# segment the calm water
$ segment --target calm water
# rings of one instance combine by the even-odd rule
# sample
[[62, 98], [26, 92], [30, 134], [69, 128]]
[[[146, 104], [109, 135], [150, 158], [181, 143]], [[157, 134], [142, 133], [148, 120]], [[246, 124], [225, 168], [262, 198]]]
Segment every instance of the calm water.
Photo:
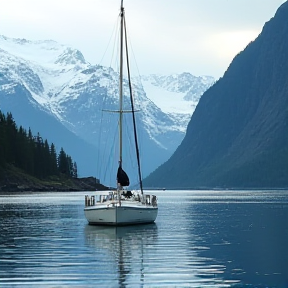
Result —
[[88, 226], [83, 211], [85, 193], [51, 193], [7, 196], [0, 196], [0, 287], [222, 287], [288, 287], [288, 191], [157, 191], [159, 206], [159, 213], [155, 224], [117, 228]]

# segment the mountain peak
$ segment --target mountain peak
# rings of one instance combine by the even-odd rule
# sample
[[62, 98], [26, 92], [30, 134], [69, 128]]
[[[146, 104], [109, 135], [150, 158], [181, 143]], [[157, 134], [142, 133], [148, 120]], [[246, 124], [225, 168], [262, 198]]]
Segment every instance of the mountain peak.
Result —
[[55, 62], [55, 64], [71, 65], [84, 64], [86, 63], [85, 59], [83, 55], [79, 50], [70, 48], [71, 47], [67, 47], [63, 52], [63, 53], [60, 54]]
[[[53, 40], [38, 40], [34, 41], [25, 39], [15, 38], [11, 38], [1, 35], [0, 36], [0, 46], [3, 50], [8, 52], [13, 55], [32, 62], [42, 66], [47, 66], [51, 67], [51, 65], [60, 64], [72, 65], [81, 64], [85, 63], [85, 60], [81, 52], [68, 46], [59, 43]], [[42, 56], [45, 55], [45, 57]], [[57, 67], [54, 68], [57, 69]]]

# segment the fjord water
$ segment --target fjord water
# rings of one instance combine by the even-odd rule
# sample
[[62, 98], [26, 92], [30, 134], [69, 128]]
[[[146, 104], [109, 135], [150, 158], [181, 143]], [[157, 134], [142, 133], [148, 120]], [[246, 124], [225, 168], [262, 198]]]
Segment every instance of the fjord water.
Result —
[[158, 198], [159, 212], [155, 224], [114, 228], [88, 225], [83, 213], [85, 193], [45, 193], [21, 194], [9, 196], [0, 195], [0, 287], [282, 287], [288, 287], [288, 191], [154, 191]]

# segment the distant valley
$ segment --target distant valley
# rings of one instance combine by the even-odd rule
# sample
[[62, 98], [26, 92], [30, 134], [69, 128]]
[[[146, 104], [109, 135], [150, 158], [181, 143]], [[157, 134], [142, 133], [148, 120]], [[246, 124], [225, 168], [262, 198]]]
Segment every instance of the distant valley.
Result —
[[[0, 109], [4, 112], [12, 112], [18, 124], [23, 125], [26, 129], [30, 127], [34, 133], [40, 132], [43, 136], [55, 144], [59, 151], [62, 146], [77, 161], [80, 176], [88, 176], [92, 175], [104, 180], [104, 176], [100, 174], [104, 164], [102, 158], [109, 157], [112, 148], [108, 147], [115, 135], [106, 133], [106, 138], [101, 138], [100, 133], [108, 131], [111, 119], [103, 119], [103, 107], [112, 110], [117, 109], [116, 99], [118, 94], [118, 73], [111, 68], [91, 64], [87, 62], [81, 52], [77, 50], [50, 40], [44, 41], [31, 41], [24, 39], [15, 39], [0, 35]], [[201, 96], [216, 80], [210, 76], [197, 77], [187, 73], [172, 75], [156, 75], [138, 76], [133, 79], [133, 89], [137, 100], [139, 112], [139, 121], [138, 126], [142, 142], [142, 150], [144, 157], [142, 162], [144, 178], [171, 156], [183, 139], [190, 119]], [[117, 162], [105, 169], [116, 169]], [[134, 170], [133, 163], [128, 165], [127, 170]], [[115, 180], [111, 179], [105, 179], [110, 186]], [[128, 90], [127, 83], [124, 89]]]

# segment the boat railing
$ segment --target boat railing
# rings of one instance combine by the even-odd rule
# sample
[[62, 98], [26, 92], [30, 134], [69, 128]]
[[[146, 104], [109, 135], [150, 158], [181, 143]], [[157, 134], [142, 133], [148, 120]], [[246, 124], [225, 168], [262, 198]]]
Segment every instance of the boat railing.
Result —
[[85, 207], [95, 206], [96, 203], [100, 204], [104, 203], [113, 204], [117, 203], [121, 201], [136, 201], [149, 206], [152, 205], [153, 207], [157, 207], [157, 197], [154, 195], [146, 194], [140, 195], [139, 193], [135, 194], [130, 194], [133, 195], [128, 197], [124, 195], [126, 194], [120, 194], [120, 200], [118, 194], [116, 191], [112, 191], [108, 194], [102, 195], [102, 194], [94, 196], [85, 195]]
[[96, 203], [104, 203], [110, 201], [114, 201], [118, 202], [119, 200], [118, 193], [115, 191], [110, 191], [109, 194], [99, 194], [95, 196], [93, 195], [94, 196], [85, 195], [85, 206], [87, 207], [91, 206], [95, 206]]
[[89, 197], [89, 195], [85, 195], [85, 204], [86, 208], [88, 206], [94, 206], [95, 204], [95, 196], [93, 196]]
[[145, 194], [143, 195], [142, 196], [141, 203], [144, 204], [148, 205], [152, 205], [153, 207], [157, 207], [157, 197], [155, 195]]
[[157, 197], [154, 195], [152, 195], [151, 203], [153, 207], [157, 207]]

